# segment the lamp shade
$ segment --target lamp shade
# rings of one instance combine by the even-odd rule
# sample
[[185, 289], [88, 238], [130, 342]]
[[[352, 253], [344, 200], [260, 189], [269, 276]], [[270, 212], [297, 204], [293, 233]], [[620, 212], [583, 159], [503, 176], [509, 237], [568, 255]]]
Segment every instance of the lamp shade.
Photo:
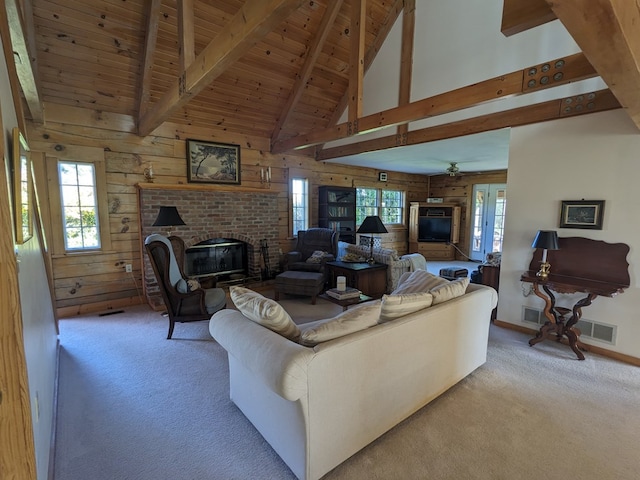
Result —
[[161, 206], [157, 217], [155, 221], [152, 226], [176, 226], [185, 225], [177, 210], [176, 206]]
[[539, 230], [532, 244], [532, 248], [538, 248], [550, 250], [559, 250], [557, 231]]
[[388, 233], [388, 231], [381, 220], [378, 216], [367, 216], [362, 223], [358, 229], [356, 233]]

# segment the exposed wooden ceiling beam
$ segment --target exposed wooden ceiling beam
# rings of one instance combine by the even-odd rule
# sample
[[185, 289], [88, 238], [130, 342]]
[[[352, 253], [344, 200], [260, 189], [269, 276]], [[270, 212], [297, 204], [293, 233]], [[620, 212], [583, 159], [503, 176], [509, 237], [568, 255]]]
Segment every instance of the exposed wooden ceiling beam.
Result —
[[501, 31], [505, 36], [510, 36], [554, 20], [556, 16], [545, 0], [503, 0], [503, 7]]
[[[398, 105], [405, 105], [410, 103], [411, 91], [412, 69], [414, 42], [415, 20], [415, 0], [406, 0], [403, 13], [401, 48], [400, 78], [399, 87]], [[397, 134], [401, 139], [408, 133], [408, 124], [402, 124], [397, 127]]]
[[141, 63], [140, 82], [138, 89], [138, 114], [139, 118], [145, 114], [147, 109], [150, 96], [150, 89], [153, 66], [154, 66], [154, 55], [157, 39], [161, 0], [146, 0], [147, 13], [145, 41], [143, 54], [143, 58]]
[[349, 81], [348, 89], [349, 93], [349, 99], [348, 118], [351, 129], [354, 133], [358, 131], [358, 119], [362, 117], [364, 64], [364, 54], [366, 23], [366, 0], [351, 0], [350, 50]]
[[195, 60], [195, 44], [194, 5], [194, 0], [178, 0], [178, 28], [180, 62], [181, 71], [185, 71], [190, 64]]
[[[579, 53], [568, 57], [545, 62], [552, 68], [550, 72], [544, 72], [541, 65], [533, 66], [471, 85], [364, 117], [358, 120], [359, 127], [357, 135], [397, 125], [465, 109], [486, 102], [549, 88], [596, 76], [597, 74], [583, 54]], [[280, 153], [352, 136], [347, 122], [327, 129], [298, 136], [272, 145], [272, 153]]]
[[231, 20], [221, 31], [203, 50], [182, 74], [172, 82], [173, 84], [157, 102], [139, 119], [138, 134], [143, 137], [149, 134], [206, 87], [232, 64], [249, 50], [261, 39], [276, 27], [304, 2], [304, 0], [248, 0]]
[[32, 120], [36, 123], [44, 123], [44, 113], [39, 85], [32, 64], [32, 58], [28, 44], [22, 14], [16, 0], [7, 0], [5, 2], [14, 60], [19, 82], [31, 115]]
[[620, 0], [548, 0], [550, 7], [569, 32], [601, 77], [612, 91], [637, 127], [640, 128], [640, 11], [638, 1]]
[[324, 149], [317, 157], [317, 161], [322, 161], [357, 154], [408, 145], [413, 145], [490, 131], [508, 127], [520, 126], [572, 116], [591, 113], [620, 108], [620, 104], [610, 90], [606, 89], [595, 92], [543, 102], [536, 104], [431, 127], [410, 131], [401, 142], [396, 135], [383, 137], [347, 145]]
[[[364, 60], [364, 72], [369, 71], [368, 70], [387, 37], [399, 15], [403, 10], [404, 0], [395, 0], [394, 4], [390, 10], [376, 37], [374, 42], [367, 51]], [[347, 107], [349, 96], [349, 92], [347, 90], [338, 104], [329, 122], [329, 125], [333, 126], [337, 124], [341, 117]]]
[[283, 125], [287, 122], [304, 92], [304, 89], [312, 73], [314, 67], [337, 16], [343, 4], [343, 0], [335, 0], [329, 4], [323, 17], [317, 33], [309, 49], [303, 66], [295, 82], [292, 90], [277, 121], [271, 137], [272, 144], [277, 141], [282, 130]]

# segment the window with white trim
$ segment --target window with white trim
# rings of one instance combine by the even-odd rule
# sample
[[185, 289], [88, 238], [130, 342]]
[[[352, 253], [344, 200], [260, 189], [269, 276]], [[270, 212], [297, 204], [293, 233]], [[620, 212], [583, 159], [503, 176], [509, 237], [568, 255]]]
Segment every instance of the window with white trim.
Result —
[[308, 184], [308, 180], [303, 178], [292, 178], [291, 189], [292, 211], [292, 235], [297, 236], [299, 230], [307, 230], [309, 225], [309, 207]]
[[375, 215], [380, 217], [384, 224], [403, 224], [404, 202], [404, 195], [402, 191], [388, 190], [365, 188], [356, 188], [356, 222], [359, 226], [367, 216]]
[[71, 251], [100, 249], [101, 245], [100, 230], [97, 201], [95, 166], [91, 163], [58, 161], [58, 171], [60, 186], [60, 195], [62, 210], [62, 224], [65, 250]]

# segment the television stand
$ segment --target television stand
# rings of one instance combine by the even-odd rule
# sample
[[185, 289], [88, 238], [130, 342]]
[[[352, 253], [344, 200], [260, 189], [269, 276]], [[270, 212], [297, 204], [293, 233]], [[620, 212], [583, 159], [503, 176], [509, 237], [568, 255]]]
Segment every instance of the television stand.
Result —
[[431, 204], [416, 202], [411, 202], [410, 208], [409, 231], [409, 253], [420, 253], [428, 260], [454, 260], [456, 256], [455, 244], [459, 242], [460, 230], [461, 206], [453, 204]]

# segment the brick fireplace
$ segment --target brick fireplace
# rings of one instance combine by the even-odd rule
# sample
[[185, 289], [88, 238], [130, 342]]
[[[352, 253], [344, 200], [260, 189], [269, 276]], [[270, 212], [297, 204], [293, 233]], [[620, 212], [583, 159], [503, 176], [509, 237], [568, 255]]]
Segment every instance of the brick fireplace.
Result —
[[[233, 190], [214, 190], [210, 188], [191, 185], [172, 185], [144, 184], [139, 187], [140, 235], [143, 246], [145, 237], [153, 233], [167, 234], [169, 227], [152, 227], [161, 206], [175, 206], [186, 225], [171, 228], [171, 234], [182, 238], [187, 248], [208, 240], [221, 238], [235, 240], [246, 243], [246, 274], [249, 278], [262, 279], [263, 261], [261, 257], [261, 242], [265, 241], [269, 248], [269, 264], [272, 269], [278, 265], [278, 219], [277, 196], [275, 192], [243, 189]], [[146, 252], [142, 246], [143, 258], [143, 282], [146, 299], [153, 308], [161, 308], [163, 303], [159, 292], [158, 285]]]

